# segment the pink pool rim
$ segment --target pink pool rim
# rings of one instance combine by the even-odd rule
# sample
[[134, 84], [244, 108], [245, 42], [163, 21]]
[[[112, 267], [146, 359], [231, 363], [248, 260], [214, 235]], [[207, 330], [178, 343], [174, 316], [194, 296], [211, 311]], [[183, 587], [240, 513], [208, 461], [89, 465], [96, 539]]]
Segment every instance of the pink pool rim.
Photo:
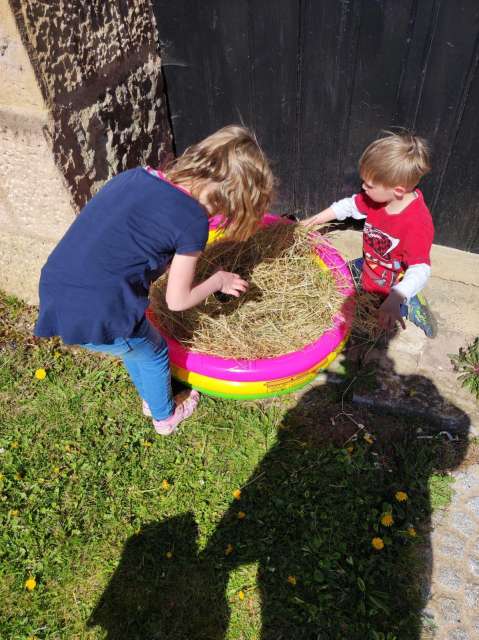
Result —
[[[320, 244], [314, 244], [314, 233], [311, 234], [314, 251], [331, 272], [345, 300], [340, 312], [335, 316], [332, 328], [323, 333], [317, 340], [300, 350], [276, 357], [259, 359], [230, 359], [213, 356], [188, 350], [177, 341], [164, 333], [150, 307], [146, 313], [149, 322], [159, 330], [167, 341], [171, 363], [185, 370], [213, 378], [238, 382], [252, 382], [270, 380], [298, 375], [313, 368], [325, 360], [329, 355], [337, 350], [349, 335], [354, 312], [354, 298], [355, 290], [349, 267], [337, 250], [322, 239]], [[265, 214], [261, 224], [266, 225], [281, 223], [286, 224], [291, 221], [272, 214]], [[210, 221], [210, 229], [219, 227], [220, 219], [216, 217]]]

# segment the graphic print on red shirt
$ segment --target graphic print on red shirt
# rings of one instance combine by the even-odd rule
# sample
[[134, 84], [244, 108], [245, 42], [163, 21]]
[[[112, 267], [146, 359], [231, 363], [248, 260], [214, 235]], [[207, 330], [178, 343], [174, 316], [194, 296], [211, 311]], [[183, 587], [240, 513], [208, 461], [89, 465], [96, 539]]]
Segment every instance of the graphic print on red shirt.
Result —
[[410, 266], [417, 264], [430, 264], [429, 256], [434, 234], [434, 230], [431, 216], [420, 191], [415, 190], [416, 198], [402, 211], [398, 214], [389, 214], [383, 204], [373, 202], [364, 192], [355, 196], [355, 204], [359, 211], [367, 216], [363, 232], [363, 252], [364, 262], [362, 278], [362, 286], [364, 290], [384, 294], [388, 294], [403, 272]]

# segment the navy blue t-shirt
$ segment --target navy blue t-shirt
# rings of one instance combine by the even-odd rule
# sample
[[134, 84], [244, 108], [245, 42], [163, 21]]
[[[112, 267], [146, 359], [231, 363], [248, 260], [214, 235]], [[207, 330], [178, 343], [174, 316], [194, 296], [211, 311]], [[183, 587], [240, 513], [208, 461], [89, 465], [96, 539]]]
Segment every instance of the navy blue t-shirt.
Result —
[[130, 337], [148, 305], [149, 284], [164, 272], [174, 255], [204, 250], [208, 235], [208, 217], [203, 207], [186, 193], [142, 168], [126, 171], [111, 179], [86, 205], [53, 251], [42, 269], [39, 288], [40, 307], [34, 335], [43, 337], [60, 336], [66, 344], [94, 343], [98, 344], [111, 343], [118, 337]]

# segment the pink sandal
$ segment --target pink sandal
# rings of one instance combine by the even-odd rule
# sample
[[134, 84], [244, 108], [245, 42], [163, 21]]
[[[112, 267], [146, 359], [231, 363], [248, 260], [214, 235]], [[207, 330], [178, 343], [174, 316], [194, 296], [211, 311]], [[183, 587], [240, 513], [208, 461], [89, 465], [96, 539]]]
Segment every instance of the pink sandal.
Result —
[[[197, 407], [200, 397], [199, 391], [191, 390], [178, 394], [174, 399], [176, 406], [173, 414], [164, 420], [152, 420], [156, 432], [161, 435], [170, 435], [174, 433], [181, 422], [190, 417]], [[145, 409], [151, 412], [147, 404], [144, 401], [143, 410], [146, 416]]]

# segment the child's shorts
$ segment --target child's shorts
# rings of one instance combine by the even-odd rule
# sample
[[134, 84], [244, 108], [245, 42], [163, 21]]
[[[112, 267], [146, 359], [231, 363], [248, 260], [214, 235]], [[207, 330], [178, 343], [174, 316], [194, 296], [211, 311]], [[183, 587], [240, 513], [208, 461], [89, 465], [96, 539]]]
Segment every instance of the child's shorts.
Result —
[[[437, 323], [423, 294], [419, 293], [410, 299], [408, 304], [401, 304], [401, 315], [423, 330], [427, 337], [434, 338], [437, 334]], [[355, 283], [359, 289], [361, 285], [361, 275], [364, 261], [363, 258], [358, 258], [349, 262], [350, 269]]]

